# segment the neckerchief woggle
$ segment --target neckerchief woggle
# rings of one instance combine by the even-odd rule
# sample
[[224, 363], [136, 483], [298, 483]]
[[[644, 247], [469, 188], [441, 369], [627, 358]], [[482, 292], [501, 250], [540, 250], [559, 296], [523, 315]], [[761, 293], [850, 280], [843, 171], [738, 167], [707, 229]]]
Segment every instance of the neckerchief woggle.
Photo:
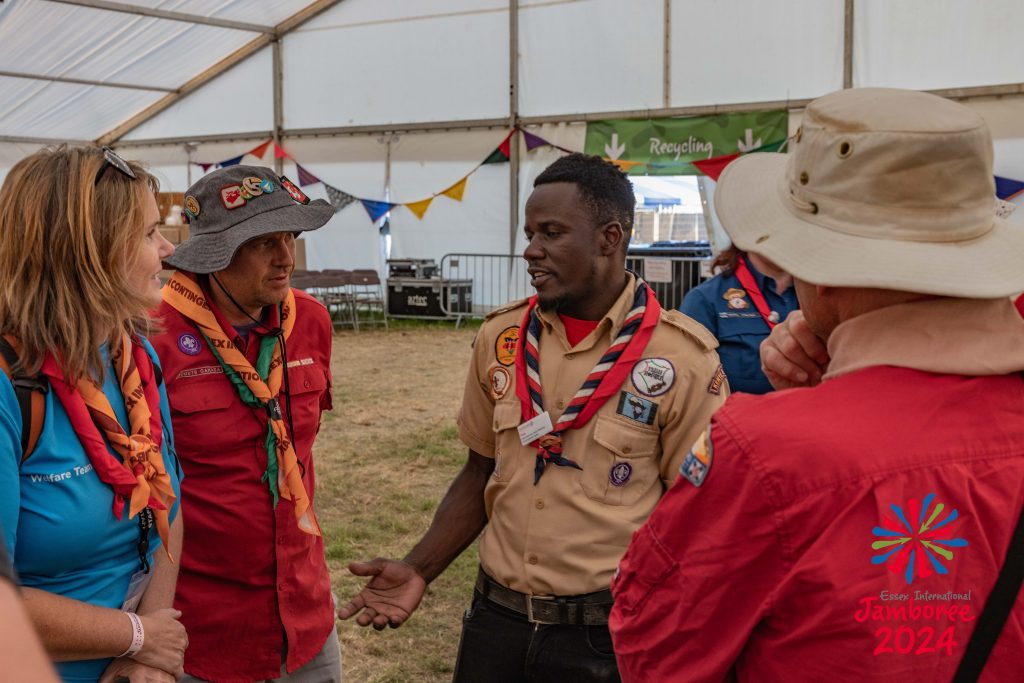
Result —
[[[661, 308], [652, 289], [640, 278], [636, 276], [633, 302], [615, 339], [595, 366], [555, 424], [551, 432], [538, 438], [529, 444], [537, 449], [534, 485], [540, 481], [547, 463], [581, 469], [580, 465], [563, 454], [563, 433], [569, 429], [577, 429], [585, 425], [610, 397], [618, 391], [634, 363], [639, 360], [659, 320]], [[521, 404], [523, 422], [529, 421], [544, 412], [540, 377], [539, 350], [541, 324], [537, 312], [538, 296], [530, 297], [521, 326], [522, 331], [516, 349], [516, 392]]]
[[[750, 297], [755, 307], [770, 329], [774, 329], [778, 321], [778, 314], [771, 310], [747, 265], [745, 257], [741, 255], [738, 260], [735, 270], [735, 275]], [[774, 312], [776, 320], [771, 319]]]
[[[304, 484], [292, 440], [289, 436], [278, 399], [284, 375], [284, 367], [276, 335], [261, 337], [256, 369], [223, 331], [208, 298], [194, 278], [177, 270], [162, 290], [163, 300], [195, 324], [206, 340], [209, 347], [246, 405], [265, 410], [268, 418], [265, 445], [267, 453], [267, 469], [262, 478], [267, 484], [276, 508], [279, 496], [292, 501], [295, 507], [295, 517], [299, 528], [306, 533], [319, 536], [321, 531]], [[295, 324], [295, 295], [290, 289], [280, 308], [282, 334], [287, 342]]]
[[[121, 519], [125, 500], [129, 500], [129, 518], [133, 518], [147, 507], [151, 508], [159, 536], [168, 558], [173, 562], [169, 544], [169, 511], [176, 499], [170, 478], [165, 469], [161, 447], [162, 431], [159, 406], [160, 398], [152, 360], [140, 342], [123, 332], [120, 345], [110, 349], [111, 366], [119, 382], [129, 420], [130, 433], [125, 432], [101, 386], [90, 377], [81, 378], [74, 386], [68, 383], [55, 356], [51, 352], [45, 357], [41, 370], [63, 406], [74, 430], [100, 480], [114, 490], [113, 512], [117, 520]], [[120, 457], [121, 462], [111, 455], [111, 449]]]

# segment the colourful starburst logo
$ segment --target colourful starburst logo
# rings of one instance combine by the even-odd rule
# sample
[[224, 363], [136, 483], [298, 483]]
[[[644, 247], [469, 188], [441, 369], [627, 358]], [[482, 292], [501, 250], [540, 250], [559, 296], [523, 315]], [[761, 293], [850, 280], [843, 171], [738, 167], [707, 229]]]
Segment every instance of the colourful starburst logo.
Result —
[[954, 556], [951, 548], [967, 547], [968, 541], [962, 538], [953, 538], [958, 512], [954, 508], [944, 519], [939, 520], [945, 509], [943, 502], [931, 506], [936, 494], [930, 493], [919, 506], [917, 499], [911, 499], [907, 504], [906, 515], [902, 508], [894, 504], [889, 505], [896, 518], [883, 517], [881, 525], [872, 528], [872, 534], [880, 539], [871, 544], [872, 549], [885, 552], [872, 557], [872, 564], [885, 564], [894, 574], [903, 575], [908, 585], [913, 583], [915, 577], [926, 578], [934, 573], [945, 575], [949, 571], [943, 561], [951, 562]]

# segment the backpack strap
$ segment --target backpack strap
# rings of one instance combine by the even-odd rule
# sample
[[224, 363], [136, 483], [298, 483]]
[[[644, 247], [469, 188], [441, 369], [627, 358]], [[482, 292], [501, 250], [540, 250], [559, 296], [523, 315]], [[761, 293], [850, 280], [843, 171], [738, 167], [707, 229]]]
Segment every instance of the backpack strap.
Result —
[[990, 655], [1013, 609], [1024, 578], [1024, 508], [1022, 508], [1000, 573], [977, 622], [973, 633], [953, 679], [953, 683], [973, 683], [979, 679]]
[[20, 362], [17, 350], [17, 341], [9, 335], [3, 335], [0, 339], [0, 366], [9, 378], [14, 388], [22, 420], [22, 429], [21, 442], [23, 462], [31, 455], [41, 434], [45, 418], [45, 399], [49, 389], [48, 381], [41, 375], [33, 377], [25, 375], [21, 370]]

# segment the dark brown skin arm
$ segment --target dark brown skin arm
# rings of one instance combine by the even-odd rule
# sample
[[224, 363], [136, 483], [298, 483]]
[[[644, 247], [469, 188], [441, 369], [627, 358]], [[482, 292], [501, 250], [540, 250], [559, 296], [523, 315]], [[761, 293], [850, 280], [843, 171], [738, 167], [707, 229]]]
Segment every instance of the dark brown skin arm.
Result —
[[338, 617], [343, 620], [357, 615], [357, 623], [362, 626], [373, 625], [378, 631], [388, 625], [397, 629], [418, 607], [428, 583], [440, 575], [455, 558], [476, 539], [487, 523], [483, 493], [494, 467], [494, 460], [470, 450], [468, 460], [445, 494], [426, 533], [402, 561], [380, 558], [365, 562], [353, 562], [348, 569], [355, 575], [372, 577], [363, 589], [339, 610]]

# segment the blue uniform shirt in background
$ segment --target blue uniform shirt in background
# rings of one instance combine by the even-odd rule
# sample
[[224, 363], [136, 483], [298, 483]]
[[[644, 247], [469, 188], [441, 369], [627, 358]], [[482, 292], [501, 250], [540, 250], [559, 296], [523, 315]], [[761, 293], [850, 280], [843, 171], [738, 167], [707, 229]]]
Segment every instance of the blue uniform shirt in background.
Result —
[[[680, 308], [681, 312], [703, 324], [719, 340], [718, 352], [732, 392], [763, 394], [773, 389], [760, 368], [759, 346], [771, 331], [735, 275], [720, 273], [687, 293]], [[795, 291], [792, 285], [780, 295], [775, 292], [775, 280], [760, 273], [747, 259], [747, 264], [770, 309], [778, 313], [780, 321], [785, 320], [789, 313], [799, 308]]]
[[[52, 390], [47, 394], [43, 431], [31, 456], [21, 466], [21, 415], [11, 381], [0, 371], [0, 528], [22, 584], [99, 606], [119, 609], [125, 598], [131, 576], [139, 569], [138, 541], [139, 527], [137, 518], [129, 518], [127, 501], [120, 521], [112, 513], [113, 490], [96, 475], [60, 401]], [[175, 455], [166, 392], [161, 384], [160, 391], [164, 463], [177, 496], [181, 473]], [[65, 682], [96, 682], [111, 659], [57, 663], [57, 671]], [[130, 427], [121, 390], [104, 348], [103, 359], [107, 366], [103, 388], [120, 423], [126, 430]], [[155, 527], [150, 532], [149, 556], [163, 551]], [[156, 360], [152, 347], [144, 340], [147, 353]], [[172, 521], [177, 516], [177, 501], [169, 514]]]

